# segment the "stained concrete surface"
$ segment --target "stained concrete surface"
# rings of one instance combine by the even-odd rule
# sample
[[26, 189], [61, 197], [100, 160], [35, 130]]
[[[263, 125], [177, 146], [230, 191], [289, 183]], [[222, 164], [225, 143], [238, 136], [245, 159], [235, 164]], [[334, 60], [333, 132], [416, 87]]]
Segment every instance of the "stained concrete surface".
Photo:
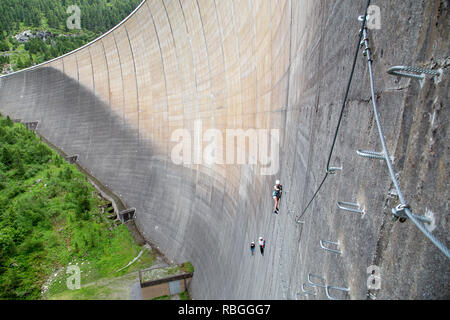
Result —
[[[337, 297], [345, 299], [367, 299], [367, 266], [378, 265], [381, 273], [381, 290], [371, 291], [377, 299], [449, 299], [449, 260], [409, 221], [402, 224], [391, 222], [390, 209], [398, 204], [385, 165], [380, 161], [364, 159], [356, 155], [356, 149], [380, 150], [371, 106], [367, 67], [364, 57], [360, 53], [332, 166], [342, 166], [344, 170], [329, 178], [300, 225], [294, 222], [322, 179], [358, 37], [359, 24], [356, 18], [364, 12], [366, 1], [284, 0], [278, 1], [156, 0], [143, 2], [133, 15], [110, 33], [84, 48], [36, 68], [0, 78], [0, 113], [27, 121], [39, 121], [38, 132], [68, 154], [79, 154], [80, 163], [118, 195], [128, 207], [137, 207], [136, 224], [144, 236], [174, 262], [191, 261], [196, 268], [190, 294], [197, 299], [327, 299], [321, 288], [314, 297], [298, 294], [309, 273], [321, 276], [331, 285], [349, 287], [349, 294], [334, 292]], [[435, 235], [449, 247], [448, 201], [449, 197], [448, 118], [448, 60], [449, 56], [448, 1], [385, 1], [371, 1], [381, 9], [381, 29], [368, 31], [373, 52], [376, 93], [388, 146], [406, 198], [416, 213], [433, 212], [436, 219]], [[275, 176], [261, 176], [259, 165], [175, 165], [171, 160], [171, 133], [177, 128], [187, 128], [192, 134], [196, 118], [203, 120], [203, 130], [213, 127], [225, 132], [227, 128], [280, 129], [280, 171]], [[418, 81], [387, 76], [388, 67], [401, 64], [445, 69], [439, 84], [429, 77], [422, 85]], [[271, 193], [275, 179], [280, 179], [285, 191], [278, 216], [273, 215]], [[365, 209], [364, 216], [338, 210], [336, 201], [358, 201]], [[265, 255], [249, 256], [248, 245], [261, 235], [267, 240]], [[320, 240], [339, 241], [343, 256], [322, 250], [318, 244]]]

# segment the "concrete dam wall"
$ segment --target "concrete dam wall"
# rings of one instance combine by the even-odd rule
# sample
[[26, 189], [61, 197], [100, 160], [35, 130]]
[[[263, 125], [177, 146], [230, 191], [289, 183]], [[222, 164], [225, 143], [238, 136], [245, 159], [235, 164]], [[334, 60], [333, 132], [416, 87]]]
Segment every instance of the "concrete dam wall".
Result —
[[[368, 299], [368, 266], [379, 266], [380, 289], [370, 291], [374, 299], [449, 299], [449, 261], [411, 221], [401, 223], [392, 221], [391, 209], [399, 204], [384, 162], [360, 157], [356, 149], [381, 150], [372, 108], [366, 59], [360, 51], [331, 165], [343, 168], [328, 179], [308, 210], [300, 216], [322, 179], [350, 73], [361, 25], [357, 18], [364, 13], [367, 1], [285, 0], [154, 0], [143, 2], [123, 23], [85, 47], [42, 65], [0, 78], [0, 113], [24, 121], [39, 121], [37, 131], [68, 154], [78, 154], [80, 164], [115, 192], [127, 206], [136, 208], [136, 224], [144, 236], [175, 262], [191, 261], [196, 268], [190, 291], [195, 299], [326, 299], [325, 290], [316, 287], [316, 295], [303, 295], [301, 289], [310, 273], [321, 277], [330, 285], [349, 288], [349, 292], [333, 290], [333, 296], [342, 299]], [[449, 164], [448, 147], [449, 99], [448, 74], [449, 56], [448, 1], [380, 0], [371, 2], [380, 8], [381, 28], [368, 30], [373, 57], [376, 95], [388, 147], [405, 196], [416, 215], [433, 215], [435, 221], [434, 235], [449, 247]], [[228, 129], [278, 130], [279, 136], [279, 169], [263, 175], [268, 163], [220, 164], [194, 161], [178, 164], [173, 161], [173, 152], [179, 142], [172, 139], [177, 129], [187, 129], [193, 145], [200, 140], [198, 133], [217, 128], [224, 138]], [[394, 65], [420, 66], [444, 71], [440, 80], [428, 76], [422, 81], [388, 75], [385, 70]], [[284, 190], [278, 216], [273, 213], [272, 189], [276, 179], [280, 179]], [[250, 256], [249, 244], [260, 236], [266, 239], [265, 255]], [[337, 201], [357, 202], [365, 209], [363, 214], [339, 210]], [[338, 242], [341, 255], [321, 249], [320, 240]], [[248, 142], [244, 151], [249, 155], [253, 146]], [[194, 148], [193, 159], [199, 150]]]

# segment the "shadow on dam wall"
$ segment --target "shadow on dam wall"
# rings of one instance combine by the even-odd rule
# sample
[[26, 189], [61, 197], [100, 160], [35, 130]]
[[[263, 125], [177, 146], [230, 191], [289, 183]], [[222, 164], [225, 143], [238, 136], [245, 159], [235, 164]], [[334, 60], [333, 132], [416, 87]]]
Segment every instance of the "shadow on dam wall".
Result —
[[[367, 67], [363, 55], [359, 57], [332, 164], [344, 169], [329, 178], [308, 211], [301, 218], [303, 225], [295, 222], [322, 179], [358, 39], [358, 16], [364, 12], [365, 1], [186, 1], [156, 0], [143, 2], [132, 15], [112, 31], [85, 47], [41, 66], [0, 78], [0, 113], [25, 121], [39, 121], [38, 132], [69, 155], [77, 153], [81, 164], [119, 196], [126, 206], [136, 208], [136, 223], [144, 236], [174, 262], [192, 261], [197, 271], [191, 285], [192, 296], [197, 299], [327, 299], [323, 290], [317, 290], [316, 295], [303, 296], [301, 288], [309, 273], [323, 277], [328, 284], [351, 289], [349, 293], [333, 292], [338, 299], [367, 299], [368, 266], [380, 267], [381, 289], [372, 292], [378, 299], [449, 298], [448, 259], [409, 221], [403, 224], [391, 222], [390, 210], [398, 204], [384, 162], [357, 157], [356, 149], [380, 150], [370, 97]], [[418, 214], [432, 211], [436, 219], [434, 234], [442, 240], [448, 238], [448, 146], [448, 81], [446, 72], [439, 83], [428, 77], [423, 83], [386, 75], [389, 66], [403, 64], [446, 69], [448, 65], [448, 9], [446, 1], [411, 1], [378, 1], [382, 16], [382, 30], [368, 30], [374, 58], [376, 96], [386, 138], [405, 196]], [[262, 176], [258, 165], [203, 165], [177, 166], [171, 160], [171, 132], [183, 127], [192, 132], [197, 119], [203, 120], [204, 130], [213, 127], [223, 132], [228, 128], [280, 129], [280, 171], [274, 176]], [[271, 193], [275, 179], [280, 179], [284, 190], [279, 216], [273, 215]], [[338, 210], [337, 201], [359, 202], [364, 208], [364, 215]], [[250, 256], [249, 244], [260, 236], [266, 239], [265, 256]], [[338, 242], [342, 255], [320, 249], [320, 240]]]

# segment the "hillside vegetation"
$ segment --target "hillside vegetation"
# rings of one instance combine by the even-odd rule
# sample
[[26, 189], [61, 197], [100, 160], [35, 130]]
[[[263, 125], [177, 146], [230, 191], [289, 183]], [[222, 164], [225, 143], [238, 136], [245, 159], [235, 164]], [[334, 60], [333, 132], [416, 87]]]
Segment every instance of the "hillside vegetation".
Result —
[[[144, 254], [138, 263], [120, 272], [116, 272], [136, 257], [142, 249], [134, 241], [125, 225], [116, 226], [101, 214], [106, 201], [99, 197], [96, 191], [83, 175], [72, 165], [63, 160], [57, 153], [49, 148], [31, 131], [21, 124], [13, 124], [10, 119], [0, 117], [0, 299], [42, 299], [42, 289], [45, 283], [51, 295], [67, 290], [65, 280], [65, 267], [71, 264], [80, 265], [82, 272], [82, 284], [102, 278], [122, 276], [133, 269], [153, 264], [155, 255]], [[51, 275], [59, 280], [51, 283], [47, 281]]]
[[[91, 41], [117, 24], [121, 21], [136, 8], [141, 0], [73, 0], [69, 1], [63, 0], [1, 0], [0, 6], [0, 74], [3, 68], [9, 67], [16, 71], [30, 66], [44, 62], [69, 52]], [[26, 43], [19, 43], [14, 36], [26, 30], [51, 32], [53, 36], [46, 39], [34, 38]], [[67, 8], [72, 5], [76, 5], [80, 8], [81, 30], [69, 30], [67, 26], [67, 20], [74, 12], [67, 13]]]

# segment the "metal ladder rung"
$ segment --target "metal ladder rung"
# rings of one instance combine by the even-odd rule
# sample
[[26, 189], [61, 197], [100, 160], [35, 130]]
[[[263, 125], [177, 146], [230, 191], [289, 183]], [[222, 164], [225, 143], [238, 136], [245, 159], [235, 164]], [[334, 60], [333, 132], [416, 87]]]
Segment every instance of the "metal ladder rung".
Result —
[[[439, 76], [443, 73], [442, 72], [437, 70], [425, 69], [416, 67], [406, 66], [393, 66], [387, 70], [387, 73], [393, 75], [397, 76], [410, 78], [422, 80], [426, 77], [423, 75], [426, 74], [434, 76]], [[407, 73], [409, 72], [414, 72], [412, 73]]]
[[324, 243], [328, 243], [334, 245], [338, 248], [339, 248], [339, 242], [335, 242], [324, 240], [320, 240], [320, 247], [325, 250], [341, 255], [342, 253], [342, 251], [335, 249], [331, 249], [325, 246]]
[[364, 214], [364, 210], [361, 210], [361, 208], [359, 204], [357, 203], [346, 202], [338, 201], [337, 204], [338, 208], [339, 208], [346, 211], [353, 212], [357, 213]]
[[301, 288], [304, 296], [309, 295], [311, 295], [316, 296], [316, 292], [315, 287], [311, 286], [310, 285], [310, 289], [308, 290], [305, 289], [305, 285], [307, 284], [303, 283]]
[[329, 167], [326, 172], [330, 174], [335, 174], [337, 170], [338, 171], [342, 171], [342, 167]]
[[[314, 287], [320, 287], [325, 288], [326, 296], [327, 294], [328, 299], [333, 300], [339, 300], [336, 298], [331, 296], [330, 293], [330, 289], [338, 290], [341, 291], [350, 292], [350, 288], [345, 288], [334, 286], [327, 285], [325, 279], [319, 276], [309, 273], [308, 274], [308, 284]], [[313, 277], [320, 279], [324, 284], [316, 283], [315, 283], [310, 279]]]
[[[397, 208], [392, 208], [392, 213], [394, 217], [398, 218], [407, 219], [408, 217], [405, 212], [405, 208], [408, 206], [402, 206], [401, 204], [396, 207]], [[430, 224], [433, 223], [433, 219], [430, 218], [425, 216], [420, 216], [412, 213], [410, 214], [416, 218], [416, 219], [421, 221], [421, 222]]]
[[379, 152], [363, 150], [357, 150], [356, 153], [360, 156], [368, 158], [375, 159], [386, 160], [385, 154], [383, 152]]
[[351, 291], [350, 290], [349, 288], [340, 288], [342, 287], [328, 286], [328, 284], [325, 288], [326, 294], [329, 300], [338, 300], [338, 299], [331, 296], [329, 292], [331, 288], [332, 289], [347, 292]]
[[300, 220], [300, 217], [298, 216], [295, 217], [295, 222], [298, 224], [305, 224], [305, 221]]

